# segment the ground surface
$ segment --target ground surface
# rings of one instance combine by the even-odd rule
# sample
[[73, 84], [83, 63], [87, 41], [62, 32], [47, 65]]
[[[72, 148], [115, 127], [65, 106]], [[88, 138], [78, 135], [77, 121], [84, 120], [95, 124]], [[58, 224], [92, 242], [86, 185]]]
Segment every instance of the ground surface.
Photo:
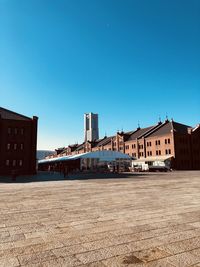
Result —
[[124, 175], [123, 178], [72, 180], [47, 181], [49, 176], [44, 179], [37, 178], [37, 182], [19, 183], [0, 183], [0, 266], [8, 267], [13, 266], [88, 266], [92, 267], [99, 266], [115, 267], [120, 266], [147, 267], [200, 266], [200, 172], [190, 172], [179, 172], [155, 174]]

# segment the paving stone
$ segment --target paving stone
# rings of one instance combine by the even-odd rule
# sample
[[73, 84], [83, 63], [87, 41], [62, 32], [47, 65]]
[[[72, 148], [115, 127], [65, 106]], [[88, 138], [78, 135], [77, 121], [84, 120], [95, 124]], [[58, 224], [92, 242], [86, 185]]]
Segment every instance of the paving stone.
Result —
[[3, 267], [15, 267], [20, 266], [18, 259], [15, 257], [1, 257], [0, 260], [0, 266]]
[[163, 245], [165, 246], [160, 246], [160, 250], [161, 249], [167, 252], [173, 254], [177, 254], [186, 251], [190, 251], [196, 248], [200, 248], [200, 237], [194, 237], [196, 238], [192, 238], [185, 240], [180, 241], [178, 242], [174, 242], [169, 244]]
[[120, 245], [118, 246], [110, 247], [102, 249], [91, 251], [79, 254], [76, 254], [76, 256], [82, 263], [87, 264], [85, 263], [90, 263], [94, 262], [115, 256], [123, 254], [126, 254], [131, 251], [127, 245]]
[[199, 255], [200, 251], [200, 225], [199, 221], [200, 215], [200, 171], [182, 171], [167, 173], [151, 173], [129, 174], [123, 178], [118, 178], [75, 180], [52, 181], [25, 183], [0, 183], [0, 266], [25, 266], [29, 267], [44, 266], [72, 266], [89, 267], [120, 266], [149, 267], [196, 266], [200, 265]]
[[49, 251], [43, 251], [45, 252], [41, 252], [35, 253], [22, 255], [18, 256], [18, 259], [21, 265], [26, 265], [30, 264], [39, 263], [49, 260], [56, 259], [56, 257], [53, 252]]
[[151, 249], [145, 250], [134, 252], [134, 256], [135, 256], [139, 259], [144, 262], [149, 262], [155, 260], [156, 260], [170, 256], [172, 254], [170, 254], [165, 251], [158, 248], [153, 248]]
[[167, 261], [172, 264], [176, 266], [181, 267], [190, 266], [195, 264], [200, 263], [200, 257], [196, 256], [189, 252], [183, 252], [185, 253], [178, 254], [167, 258]]

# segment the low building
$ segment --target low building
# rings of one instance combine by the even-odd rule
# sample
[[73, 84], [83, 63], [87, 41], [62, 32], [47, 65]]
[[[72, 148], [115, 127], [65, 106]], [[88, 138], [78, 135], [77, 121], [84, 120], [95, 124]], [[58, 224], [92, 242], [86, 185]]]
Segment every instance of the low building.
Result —
[[1, 107], [0, 108], [0, 175], [11, 175], [14, 171], [17, 175], [26, 174], [36, 174], [36, 158], [37, 136], [37, 127], [38, 117], [34, 116], [31, 118], [25, 116]]

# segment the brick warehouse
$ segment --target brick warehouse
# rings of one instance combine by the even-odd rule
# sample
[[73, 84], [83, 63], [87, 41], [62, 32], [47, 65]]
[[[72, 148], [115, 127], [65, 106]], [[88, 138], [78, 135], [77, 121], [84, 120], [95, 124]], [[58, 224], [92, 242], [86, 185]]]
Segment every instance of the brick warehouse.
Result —
[[25, 116], [11, 111], [0, 107], [0, 175], [10, 175], [14, 171], [18, 174], [36, 174], [36, 155], [37, 133], [37, 125], [38, 119], [35, 115], [31, 118]]
[[76, 144], [57, 150], [57, 155], [53, 155], [49, 157], [55, 157], [71, 155], [100, 150], [110, 150], [123, 152], [131, 156], [137, 160], [144, 161], [148, 163], [152, 162], [152, 160], [162, 160], [165, 158], [170, 158], [171, 169], [200, 169], [200, 125], [197, 125], [195, 128], [167, 119], [163, 122], [159, 122], [155, 125], [144, 128], [139, 127], [133, 131], [125, 132], [117, 132], [116, 135], [92, 141], [87, 141], [81, 144]]

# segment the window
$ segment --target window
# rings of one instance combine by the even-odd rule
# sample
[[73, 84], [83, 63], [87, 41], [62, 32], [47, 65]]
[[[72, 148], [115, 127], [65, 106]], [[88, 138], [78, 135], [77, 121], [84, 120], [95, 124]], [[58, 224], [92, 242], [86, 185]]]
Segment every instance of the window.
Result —
[[17, 150], [17, 144], [14, 144], [14, 150]]
[[125, 149], [126, 147], [127, 151], [129, 149], [129, 145], [126, 145]]
[[8, 158], [6, 161], [6, 166], [9, 166], [10, 162]]
[[170, 144], [170, 138], [166, 139], [165, 140], [165, 144]]
[[166, 149], [165, 151], [166, 155], [169, 154], [171, 154], [171, 149]]
[[23, 165], [23, 161], [21, 160], [19, 160], [19, 166], [22, 166]]
[[21, 128], [20, 132], [22, 136], [24, 133], [24, 128]]
[[14, 128], [14, 134], [17, 135], [18, 133], [18, 129], [16, 128]]
[[151, 142], [147, 142], [147, 146], [151, 146]]
[[11, 165], [16, 166], [16, 160], [13, 160], [12, 164], [13, 162], [13, 164]]
[[10, 150], [11, 146], [11, 144], [9, 142], [7, 145], [7, 150]]
[[136, 147], [136, 145], [134, 144], [132, 144], [132, 149], [135, 149]]
[[152, 151], [150, 151], [150, 156], [152, 156]]
[[160, 140], [156, 140], [155, 143], [156, 145], [160, 145]]
[[143, 152], [139, 152], [141, 153], [138, 155], [143, 156]]
[[8, 134], [11, 134], [11, 128], [9, 126], [7, 133], [8, 131]]

